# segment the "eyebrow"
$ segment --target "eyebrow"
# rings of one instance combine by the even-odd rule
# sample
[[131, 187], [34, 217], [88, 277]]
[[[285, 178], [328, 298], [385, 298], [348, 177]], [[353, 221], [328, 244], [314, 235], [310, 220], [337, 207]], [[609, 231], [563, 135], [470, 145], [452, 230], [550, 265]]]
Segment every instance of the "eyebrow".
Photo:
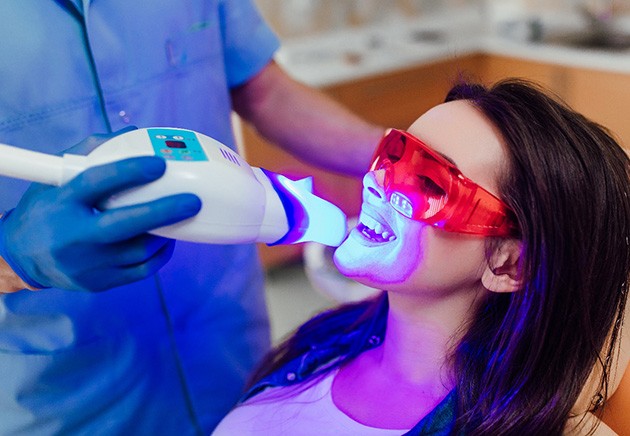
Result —
[[457, 168], [458, 168], [458, 166], [453, 159], [446, 155], [440, 152], [419, 138], [415, 137], [414, 135], [407, 131], [403, 131], [412, 137], [412, 140], [414, 137], [416, 141], [420, 141], [424, 146], [428, 148], [442, 157], [450, 163]]
[[433, 150], [442, 157], [449, 162], [454, 166], [458, 168], [458, 167], [454, 160], [448, 156], [436, 150]]

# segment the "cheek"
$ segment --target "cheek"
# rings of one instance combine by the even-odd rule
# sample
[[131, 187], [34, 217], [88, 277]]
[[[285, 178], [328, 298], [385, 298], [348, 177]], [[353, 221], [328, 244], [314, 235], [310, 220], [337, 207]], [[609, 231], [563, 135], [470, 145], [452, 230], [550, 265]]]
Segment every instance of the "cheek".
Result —
[[485, 244], [483, 238], [449, 234], [442, 234], [432, 247], [431, 255], [426, 258], [425, 272], [432, 277], [434, 281], [444, 283], [453, 287], [466, 286], [471, 285], [480, 280], [483, 269], [486, 265], [485, 248]]
[[336, 250], [334, 258], [335, 263], [342, 274], [367, 286], [397, 292], [416, 292], [421, 289], [442, 294], [469, 288], [477, 284], [486, 263], [483, 239], [439, 232], [418, 232], [404, 237], [405, 243], [379, 248], [366, 248], [350, 238]]

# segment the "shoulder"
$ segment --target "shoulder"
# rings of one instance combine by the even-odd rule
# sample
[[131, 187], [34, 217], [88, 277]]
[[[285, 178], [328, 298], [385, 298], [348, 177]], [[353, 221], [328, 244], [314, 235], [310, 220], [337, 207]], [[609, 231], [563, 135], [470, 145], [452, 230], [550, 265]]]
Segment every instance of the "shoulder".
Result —
[[330, 387], [336, 371], [332, 371], [323, 376], [315, 378], [306, 383], [271, 388], [235, 407], [221, 422], [213, 434], [215, 436], [242, 434], [256, 435], [277, 434], [305, 434], [303, 429], [310, 423], [318, 426], [329, 413], [324, 413], [330, 396]]
[[[587, 436], [585, 435], [594, 436], [616, 436], [617, 433], [591, 413], [586, 413], [588, 414], [574, 417], [568, 420], [563, 433], [564, 436]], [[594, 425], [598, 426], [593, 431]]]
[[[630, 426], [630, 421], [626, 418], [627, 414], [626, 412], [630, 399], [630, 331], [626, 328], [622, 328], [618, 347], [613, 355], [613, 362], [611, 366], [611, 373], [608, 380], [607, 393], [607, 402], [602, 415], [603, 419], [606, 423], [617, 423], [628, 422], [624, 425]], [[591, 374], [573, 410], [579, 417], [583, 417], [584, 413], [592, 409], [593, 404], [593, 400], [599, 390], [602, 374], [600, 365], [595, 365]], [[626, 308], [624, 318], [626, 322], [630, 317], [630, 304], [626, 304]], [[602, 432], [607, 428], [605, 424], [602, 424]]]
[[297, 389], [309, 379], [313, 379], [317, 376], [326, 374], [335, 368], [342, 357], [341, 349], [331, 347], [321, 347], [313, 346], [310, 350], [288, 362], [277, 370], [264, 377], [253, 385], [245, 394], [239, 402], [241, 405], [256, 396], [266, 397], [268, 392], [270, 392], [277, 388], [281, 388], [295, 387]]

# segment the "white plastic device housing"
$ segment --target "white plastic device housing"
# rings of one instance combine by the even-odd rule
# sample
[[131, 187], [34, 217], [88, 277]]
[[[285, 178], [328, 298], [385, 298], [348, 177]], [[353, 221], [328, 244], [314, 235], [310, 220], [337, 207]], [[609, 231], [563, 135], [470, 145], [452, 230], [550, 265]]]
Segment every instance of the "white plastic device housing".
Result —
[[[155, 229], [151, 233], [175, 239], [218, 244], [235, 244], [257, 242], [272, 244], [282, 239], [289, 231], [291, 209], [287, 211], [273, 184], [280, 180], [284, 190], [300, 204], [302, 212], [306, 212], [308, 225], [300, 231], [299, 238], [294, 238], [286, 243], [315, 241], [328, 245], [338, 246], [346, 236], [346, 216], [336, 206], [312, 194], [311, 178], [295, 181], [274, 173], [276, 181], [272, 182], [260, 168], [252, 167], [234, 151], [211, 137], [184, 129], [166, 128], [135, 129], [108, 140], [86, 156], [64, 154], [62, 169], [44, 180], [40, 173], [39, 177], [10, 174], [0, 166], [0, 173], [30, 180], [59, 185], [64, 184], [86, 168], [137, 156], [151, 156], [159, 154], [166, 158], [167, 168], [164, 175], [155, 181], [137, 188], [130, 189], [111, 198], [103, 205], [104, 209], [146, 202], [166, 196], [181, 193], [193, 193], [202, 200], [202, 208], [196, 216], [175, 224]], [[168, 160], [168, 154], [157, 153], [149, 135], [159, 129], [196, 137], [205, 155], [204, 160]], [[60, 158], [36, 153], [50, 160]], [[28, 159], [31, 165], [34, 159]]]

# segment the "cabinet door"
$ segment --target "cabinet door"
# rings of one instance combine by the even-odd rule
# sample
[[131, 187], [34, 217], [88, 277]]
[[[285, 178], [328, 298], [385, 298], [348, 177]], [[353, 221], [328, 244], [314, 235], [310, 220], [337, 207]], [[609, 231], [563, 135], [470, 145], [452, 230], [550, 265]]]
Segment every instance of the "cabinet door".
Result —
[[569, 79], [570, 87], [568, 91], [567, 100], [578, 112], [608, 128], [622, 144], [626, 150], [630, 150], [630, 75], [617, 73], [574, 68], [569, 71]]
[[368, 120], [385, 126], [406, 129], [423, 113], [432, 107], [443, 102], [447, 92], [460, 78], [468, 78], [477, 79], [482, 55], [472, 55], [464, 57], [451, 59], [356, 81], [351, 83], [332, 86], [325, 89], [328, 94]]
[[563, 66], [508, 57], [492, 55], [484, 55], [481, 63], [480, 74], [485, 84], [492, 84], [502, 79], [509, 78], [518, 78], [530, 80], [539, 84], [563, 98], [566, 96], [568, 83], [567, 78], [567, 68]]
[[630, 75], [625, 74], [569, 67], [500, 56], [486, 55], [481, 63], [480, 73], [485, 83], [493, 83], [498, 80], [508, 77], [517, 77], [532, 80], [544, 86], [566, 101], [570, 106], [587, 117], [610, 129], [622, 143], [626, 149], [630, 148], [630, 80]]

